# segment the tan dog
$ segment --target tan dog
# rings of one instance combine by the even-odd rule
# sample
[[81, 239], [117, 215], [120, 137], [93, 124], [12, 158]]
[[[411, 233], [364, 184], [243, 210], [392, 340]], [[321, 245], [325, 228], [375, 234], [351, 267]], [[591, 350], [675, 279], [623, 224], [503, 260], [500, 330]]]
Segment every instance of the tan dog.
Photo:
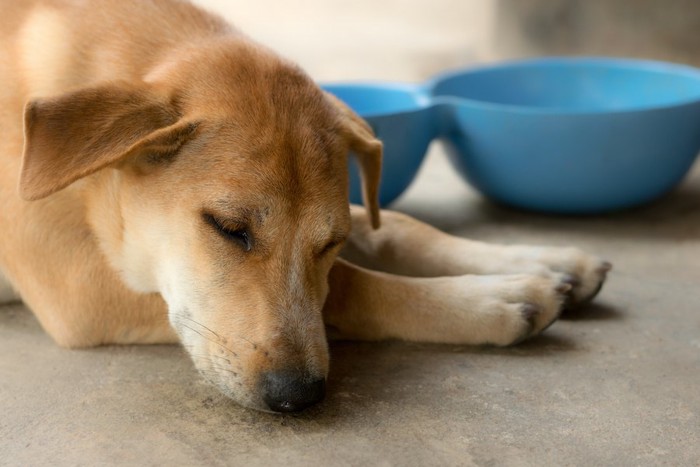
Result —
[[[541, 331], [557, 317], [566, 297], [578, 303], [593, 296], [601, 284], [610, 265], [577, 250], [487, 245], [451, 237], [397, 213], [383, 212], [381, 230], [376, 198], [382, 148], [367, 125], [342, 104], [323, 93], [301, 70], [258, 45], [216, 17], [176, 0], [3, 0], [0, 24], [0, 239], [0, 302], [22, 297], [57, 344], [72, 348], [108, 344], [183, 342], [200, 373], [233, 399], [252, 408], [277, 411], [299, 410], [323, 398], [328, 356], [324, 324], [344, 338], [374, 339], [395, 338], [434, 342], [509, 345]], [[346, 155], [352, 151], [361, 163], [367, 211], [347, 205]], [[345, 243], [345, 257], [369, 270], [336, 257]]]

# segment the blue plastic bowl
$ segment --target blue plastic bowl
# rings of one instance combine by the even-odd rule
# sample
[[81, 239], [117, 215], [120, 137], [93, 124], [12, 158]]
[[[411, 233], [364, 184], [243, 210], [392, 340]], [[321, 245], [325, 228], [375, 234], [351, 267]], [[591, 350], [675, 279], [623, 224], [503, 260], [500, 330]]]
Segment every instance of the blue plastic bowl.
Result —
[[427, 85], [440, 114], [442, 135], [452, 162], [463, 176], [484, 194], [497, 201], [521, 208], [558, 213], [591, 214], [631, 207], [654, 200], [676, 186], [688, 171], [700, 149], [700, 71], [690, 67], [636, 60], [576, 58], [553, 58], [509, 63], [488, 68], [444, 74]]
[[[418, 87], [397, 83], [359, 83], [355, 84], [329, 84], [321, 87], [335, 95], [347, 104], [370, 124], [378, 137], [384, 143], [383, 166], [380, 190], [380, 205], [386, 206], [398, 197], [412, 182], [423, 160], [429, 144], [437, 136], [429, 98], [422, 92], [418, 92]], [[350, 200], [354, 203], [362, 203], [360, 179], [356, 165], [351, 162], [349, 166], [350, 172]]]
[[[496, 66], [446, 73], [422, 85], [389, 84], [325, 86], [368, 120], [385, 144], [385, 163], [381, 200], [385, 205], [403, 191], [414, 177], [431, 139], [439, 135], [454, 165], [467, 181], [493, 200], [520, 208], [554, 213], [594, 214], [636, 206], [658, 198], [676, 186], [688, 171], [700, 150], [700, 71], [692, 67], [640, 60], [585, 58], [550, 58], [506, 63]], [[353, 179], [352, 201], [359, 201], [359, 183]]]

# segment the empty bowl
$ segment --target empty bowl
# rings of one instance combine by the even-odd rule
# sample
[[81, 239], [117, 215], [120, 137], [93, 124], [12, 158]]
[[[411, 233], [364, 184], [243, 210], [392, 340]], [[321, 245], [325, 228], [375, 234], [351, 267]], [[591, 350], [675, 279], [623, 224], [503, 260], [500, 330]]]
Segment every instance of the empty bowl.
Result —
[[[451, 161], [465, 179], [486, 196], [498, 202], [521, 208], [554, 213], [581, 214], [601, 213], [635, 206], [654, 200], [676, 186], [688, 171], [700, 150], [700, 70], [686, 66], [639, 60], [588, 58], [549, 58], [512, 62], [493, 66], [446, 73], [420, 85], [393, 84], [344, 86], [338, 95], [370, 122], [387, 148], [384, 179], [392, 195], [381, 198], [385, 203], [397, 195], [400, 184], [392, 185], [393, 179], [411, 182], [404, 175], [411, 171], [403, 163], [417, 168], [430, 140], [437, 136], [444, 143]], [[397, 92], [404, 96], [400, 99], [388, 95]], [[376, 124], [375, 117], [381, 117], [381, 126]]]
[[430, 82], [429, 90], [441, 114], [443, 140], [453, 163], [464, 177], [484, 194], [500, 202], [521, 208], [560, 213], [597, 213], [631, 207], [656, 199], [677, 185], [690, 168], [700, 148], [700, 71], [684, 66], [633, 60], [574, 58], [557, 58], [515, 62], [482, 69], [445, 74]]
[[[398, 83], [359, 83], [355, 84], [329, 84], [321, 87], [342, 100], [369, 123], [384, 146], [382, 175], [380, 187], [380, 205], [386, 206], [399, 196], [412, 182], [424, 158], [428, 145], [436, 136], [430, 101], [424, 93], [417, 91], [417, 87]], [[350, 167], [350, 200], [354, 203], [362, 203], [361, 188], [357, 167], [351, 160]]]

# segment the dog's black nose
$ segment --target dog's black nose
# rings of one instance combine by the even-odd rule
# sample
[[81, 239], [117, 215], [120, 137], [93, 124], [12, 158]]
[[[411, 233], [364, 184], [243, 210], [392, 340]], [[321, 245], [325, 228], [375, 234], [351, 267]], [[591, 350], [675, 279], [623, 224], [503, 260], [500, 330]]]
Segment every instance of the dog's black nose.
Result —
[[325, 378], [315, 378], [297, 371], [283, 370], [267, 372], [263, 375], [261, 381], [262, 396], [264, 401], [272, 411], [281, 412], [293, 412], [300, 411], [322, 400], [325, 395]]

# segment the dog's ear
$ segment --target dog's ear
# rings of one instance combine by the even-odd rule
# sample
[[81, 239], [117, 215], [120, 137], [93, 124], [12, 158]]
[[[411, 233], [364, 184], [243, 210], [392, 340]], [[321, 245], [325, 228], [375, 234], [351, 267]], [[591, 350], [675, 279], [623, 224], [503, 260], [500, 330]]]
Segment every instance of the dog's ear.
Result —
[[374, 229], [380, 228], [379, 190], [382, 164], [382, 143], [376, 138], [372, 129], [367, 122], [360, 117], [339, 99], [330, 93], [326, 93], [327, 97], [333, 102], [340, 112], [342, 121], [342, 131], [349, 144], [349, 148], [356, 158], [361, 171], [363, 200]]
[[25, 200], [35, 200], [43, 198], [66, 187], [75, 181], [132, 155], [148, 152], [149, 157], [164, 156], [175, 153], [194, 131], [193, 124], [179, 121], [179, 116], [167, 99], [150, 90], [147, 85], [115, 82], [80, 90], [56, 98], [33, 100], [25, 106], [24, 121], [25, 142], [19, 186], [20, 194]]

